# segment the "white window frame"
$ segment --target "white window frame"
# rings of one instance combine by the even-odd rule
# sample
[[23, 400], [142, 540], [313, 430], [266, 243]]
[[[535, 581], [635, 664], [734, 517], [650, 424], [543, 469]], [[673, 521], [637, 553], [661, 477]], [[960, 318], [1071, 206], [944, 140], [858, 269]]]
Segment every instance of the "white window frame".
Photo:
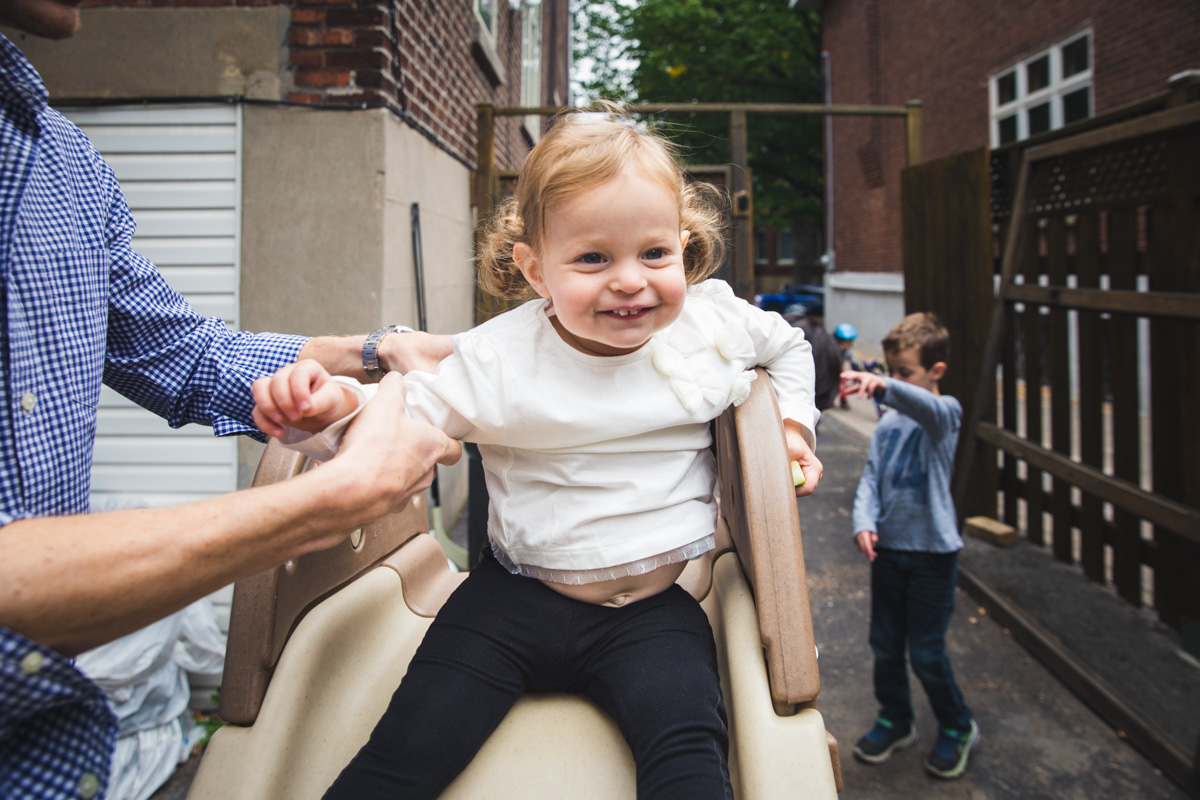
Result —
[[[541, 0], [524, 0], [521, 4], [522, 19], [521, 88], [520, 102], [522, 106], [530, 107], [541, 106], [542, 102], [542, 13], [543, 9]], [[526, 130], [532, 142], [536, 143], [540, 139], [541, 127], [541, 117], [537, 115], [527, 115], [524, 119]]]
[[756, 264], [764, 266], [769, 264], [768, 249], [769, 251], [769, 237], [766, 227], [757, 227], [754, 232], [754, 259]]
[[[780, 267], [790, 267], [795, 265], [796, 261], [795, 255], [796, 251], [796, 238], [793, 230], [789, 229], [782, 229], [777, 232], [777, 257], [776, 264]], [[784, 242], [785, 236], [791, 240], [791, 245], [792, 255], [789, 259], [784, 257]]]
[[[471, 0], [473, 9], [476, 17], [480, 23], [481, 28], [490, 36], [493, 43], [495, 42], [498, 22], [500, 4], [506, 0]], [[490, 23], [481, 10], [481, 5], [485, 5], [490, 8], [491, 16]]]
[[[998, 71], [989, 80], [990, 140], [992, 148], [1000, 146], [1000, 121], [1015, 114], [1017, 123], [1016, 142], [1029, 138], [1029, 110], [1049, 101], [1051, 131], [1064, 126], [1063, 97], [1082, 88], [1089, 89], [1089, 116], [1095, 114], [1093, 80], [1095, 42], [1092, 29], [1088, 28], [1077, 33], [1048, 48]], [[1088, 37], [1088, 64], [1086, 69], [1067, 78], [1063, 77], [1063, 48]], [[1049, 56], [1050, 79], [1048, 85], [1032, 93], [1027, 91], [1027, 66], [1045, 56]], [[1016, 82], [1016, 97], [1002, 106], [999, 102], [999, 80], [1013, 72]]]

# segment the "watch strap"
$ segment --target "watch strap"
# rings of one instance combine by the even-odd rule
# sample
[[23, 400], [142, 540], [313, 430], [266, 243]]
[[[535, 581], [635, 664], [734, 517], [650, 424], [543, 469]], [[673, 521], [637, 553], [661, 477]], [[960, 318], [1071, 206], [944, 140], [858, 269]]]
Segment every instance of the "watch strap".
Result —
[[378, 347], [384, 337], [391, 333], [402, 333], [413, 332], [411, 328], [401, 325], [390, 325], [375, 330], [366, 337], [362, 349], [362, 358], [363, 368], [368, 378], [376, 382], [381, 379], [385, 371], [380, 366], [378, 356]]

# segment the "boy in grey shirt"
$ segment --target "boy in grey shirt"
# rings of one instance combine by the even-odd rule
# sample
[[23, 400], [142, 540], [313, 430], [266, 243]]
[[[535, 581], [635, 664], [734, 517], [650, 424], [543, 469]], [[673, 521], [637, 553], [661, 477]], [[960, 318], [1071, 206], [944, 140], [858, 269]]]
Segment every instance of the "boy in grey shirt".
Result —
[[941, 395], [937, 386], [945, 371], [948, 333], [933, 314], [918, 313], [907, 316], [882, 341], [890, 378], [866, 372], [842, 372], [842, 394], [870, 397], [893, 409], [881, 417], [872, 439], [869, 457], [858, 486], [853, 513], [856, 546], [871, 562], [871, 609], [870, 642], [875, 659], [873, 688], [881, 707], [875, 725], [855, 744], [855, 756], [871, 765], [885, 762], [892, 753], [917, 742], [905, 654], [906, 644], [913, 669], [923, 686], [939, 724], [939, 738], [925, 765], [932, 775], [947, 779], [960, 778], [967, 766], [969, 753], [979, 739], [979, 729], [955, 679], [944, 642], [954, 607], [958, 551], [963, 547], [950, 488], [962, 409], [957, 399]]

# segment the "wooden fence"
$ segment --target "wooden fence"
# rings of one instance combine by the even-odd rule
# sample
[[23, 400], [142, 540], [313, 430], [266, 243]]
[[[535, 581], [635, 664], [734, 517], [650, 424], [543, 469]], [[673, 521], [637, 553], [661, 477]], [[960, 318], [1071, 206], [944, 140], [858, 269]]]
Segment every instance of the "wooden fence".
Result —
[[[960, 391], [966, 410], [953, 491], [960, 513], [996, 515], [1097, 583], [1110, 586], [1132, 605], [1152, 608], [1193, 649], [1200, 644], [1200, 417], [1192, 410], [1200, 393], [1200, 106], [1178, 91], [1090, 124], [1083, 132], [994, 151], [978, 151], [907, 169], [902, 186], [908, 309], [940, 311], [956, 335], [976, 343], [980, 324], [987, 330], [984, 346], [968, 345], [978, 381]], [[1023, 640], [1180, 784], [1200, 792], [1199, 755], [1165, 739], [1132, 708], [1014, 607], [1004, 609], [1011, 627], [1025, 626]], [[975, 594], [1006, 602], [966, 569], [963, 580]], [[980, 235], [978, 196], [989, 194], [990, 230]], [[990, 180], [979, 184], [981, 158], [989, 161]], [[981, 258], [1000, 267], [978, 269]], [[970, 273], [948, 279], [954, 269]]]

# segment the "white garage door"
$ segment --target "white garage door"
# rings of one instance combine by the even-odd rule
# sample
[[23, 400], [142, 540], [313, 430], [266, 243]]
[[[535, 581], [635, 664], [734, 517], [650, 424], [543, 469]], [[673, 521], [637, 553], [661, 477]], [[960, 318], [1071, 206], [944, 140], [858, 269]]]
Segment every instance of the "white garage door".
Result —
[[[132, 245], [158, 266], [168, 281], [202, 314], [221, 317], [232, 329], [239, 329], [240, 177], [241, 110], [238, 105], [208, 104], [183, 106], [144, 106], [59, 109], [85, 132], [115, 172], [138, 227]], [[164, 421], [104, 386], [101, 397], [92, 472], [92, 504], [98, 510], [126, 507], [175, 505], [233, 491], [237, 486], [237, 439], [214, 437], [208, 427], [192, 425], [173, 431]], [[213, 595], [220, 627], [227, 631], [232, 587], [226, 587]], [[205, 706], [218, 681], [197, 678], [193, 704]]]
[[[168, 280], [202, 314], [222, 317], [231, 328], [238, 328], [238, 276], [240, 213], [240, 108], [236, 105], [211, 104], [188, 106], [147, 106], [61, 109], [65, 115], [82, 128], [115, 171], [137, 224], [134, 247], [154, 262]], [[131, 505], [171, 505], [224, 493], [237, 488], [236, 440], [213, 438], [210, 428], [192, 425], [173, 431], [165, 422], [105, 387], [101, 397], [92, 478], [93, 505], [97, 508]]]

